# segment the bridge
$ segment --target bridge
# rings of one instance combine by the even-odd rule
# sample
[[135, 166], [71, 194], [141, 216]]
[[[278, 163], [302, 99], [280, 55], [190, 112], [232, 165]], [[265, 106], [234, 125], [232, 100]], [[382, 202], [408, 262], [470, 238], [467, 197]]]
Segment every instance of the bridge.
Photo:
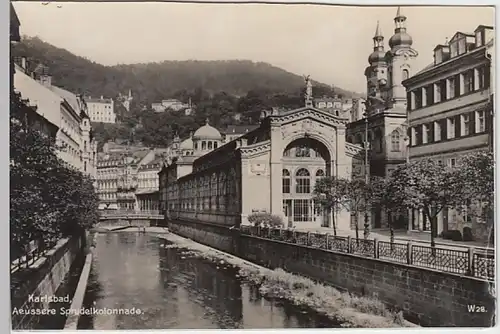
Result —
[[137, 210], [108, 210], [100, 213], [100, 221], [113, 220], [137, 220], [135, 219], [144, 220], [164, 220], [164, 215], [157, 210], [147, 210], [149, 211], [141, 210], [143, 211]]
[[115, 210], [111, 211], [100, 212], [99, 224], [93, 229], [99, 231], [116, 231], [126, 229], [134, 228], [142, 230], [144, 228], [154, 226], [159, 226], [164, 219], [164, 215], [160, 214], [158, 210], [139, 211], [133, 210]]

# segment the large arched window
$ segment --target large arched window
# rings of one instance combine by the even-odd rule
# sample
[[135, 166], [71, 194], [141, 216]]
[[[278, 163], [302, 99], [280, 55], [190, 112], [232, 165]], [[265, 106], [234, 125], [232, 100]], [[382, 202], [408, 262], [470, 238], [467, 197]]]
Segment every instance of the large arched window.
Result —
[[409, 73], [408, 69], [403, 69], [402, 74], [402, 80], [405, 80], [409, 78]]
[[300, 168], [296, 173], [296, 193], [309, 193], [311, 192], [310, 181], [310, 174], [308, 170], [304, 168]]
[[282, 193], [290, 193], [290, 186], [291, 182], [290, 173], [287, 169], [283, 169], [282, 174], [283, 174], [282, 179]]
[[391, 137], [391, 151], [395, 152], [399, 152], [400, 150], [400, 144], [401, 138], [400, 133], [396, 130], [392, 132]]

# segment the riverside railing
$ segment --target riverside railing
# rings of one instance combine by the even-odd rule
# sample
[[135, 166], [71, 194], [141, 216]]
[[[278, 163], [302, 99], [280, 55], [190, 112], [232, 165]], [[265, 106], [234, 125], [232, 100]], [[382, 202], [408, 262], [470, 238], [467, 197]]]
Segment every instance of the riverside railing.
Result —
[[240, 226], [240, 232], [244, 234], [287, 243], [300, 245], [342, 253], [352, 254], [399, 263], [457, 274], [470, 276], [491, 281], [495, 279], [495, 260], [494, 250], [485, 248], [454, 246], [441, 246], [432, 248], [419, 242], [412, 243], [411, 241], [406, 243], [382, 241], [375, 239], [358, 239], [350, 237], [336, 236], [329, 234], [297, 231], [290, 229], [268, 228], [249, 226]]

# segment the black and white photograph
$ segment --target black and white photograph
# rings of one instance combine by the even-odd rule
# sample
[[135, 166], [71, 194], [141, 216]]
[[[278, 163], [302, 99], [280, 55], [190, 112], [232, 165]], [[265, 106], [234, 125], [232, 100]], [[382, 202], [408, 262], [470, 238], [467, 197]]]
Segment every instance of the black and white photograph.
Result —
[[9, 190], [10, 318], [11, 330], [118, 330], [384, 328], [409, 329], [445, 327], [487, 328], [496, 326], [495, 131], [495, 6], [487, 5], [352, 4], [332, 1], [328, 3], [149, 2], [77, 1], [10, 1], [10, 55]]

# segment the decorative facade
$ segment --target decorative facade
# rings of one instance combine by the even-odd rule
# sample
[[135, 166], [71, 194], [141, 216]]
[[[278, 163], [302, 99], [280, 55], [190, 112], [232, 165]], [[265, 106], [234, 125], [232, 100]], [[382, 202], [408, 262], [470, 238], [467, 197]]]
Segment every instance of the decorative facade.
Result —
[[[473, 33], [457, 32], [449, 42], [437, 46], [434, 50], [434, 62], [412, 77], [403, 82], [407, 89], [410, 136], [409, 159], [414, 160], [429, 158], [436, 160], [439, 164], [460, 168], [457, 164], [460, 156], [479, 150], [493, 150], [493, 82], [494, 32], [493, 27], [480, 25]], [[484, 223], [466, 212], [462, 213], [451, 209], [442, 211], [438, 218], [438, 233], [451, 229], [463, 230], [463, 227], [471, 227], [477, 238], [488, 232]], [[430, 231], [430, 223], [422, 213], [411, 212], [409, 230], [420, 231]]]
[[294, 110], [281, 112], [275, 110], [266, 112], [259, 127], [221, 146], [222, 136], [216, 129], [207, 124], [196, 131], [193, 137], [193, 155], [177, 157], [171, 164], [164, 166], [160, 173], [160, 206], [167, 219], [189, 220], [234, 226], [248, 223], [247, 216], [256, 211], [265, 211], [281, 216], [289, 226], [308, 227], [332, 226], [334, 220], [338, 229], [350, 229], [350, 216], [347, 212], [323, 213], [317, 209], [313, 199], [313, 190], [316, 179], [326, 176], [335, 175], [350, 178], [354, 170], [359, 172], [362, 161], [359, 157], [362, 150], [359, 146], [345, 142], [345, 131], [348, 120], [312, 106], [312, 90], [308, 89], [309, 94], [306, 98], [306, 107]]
[[[365, 147], [369, 150], [369, 168], [367, 172], [375, 176], [385, 177], [400, 164], [406, 162], [407, 152], [406, 132], [407, 134], [406, 91], [402, 82], [412, 75], [414, 59], [419, 55], [412, 47], [413, 41], [406, 29], [406, 17], [398, 6], [396, 17], [394, 19], [395, 28], [393, 36], [389, 40], [389, 50], [385, 52], [384, 38], [378, 21], [373, 39], [373, 51], [368, 58], [369, 65], [365, 71], [367, 82], [367, 100], [359, 102], [366, 104], [363, 108], [358, 104], [356, 110], [352, 110], [351, 121], [347, 127], [347, 141]], [[370, 218], [372, 228], [386, 228], [390, 222], [396, 227], [405, 223], [402, 217], [393, 217], [381, 209], [374, 209]]]

